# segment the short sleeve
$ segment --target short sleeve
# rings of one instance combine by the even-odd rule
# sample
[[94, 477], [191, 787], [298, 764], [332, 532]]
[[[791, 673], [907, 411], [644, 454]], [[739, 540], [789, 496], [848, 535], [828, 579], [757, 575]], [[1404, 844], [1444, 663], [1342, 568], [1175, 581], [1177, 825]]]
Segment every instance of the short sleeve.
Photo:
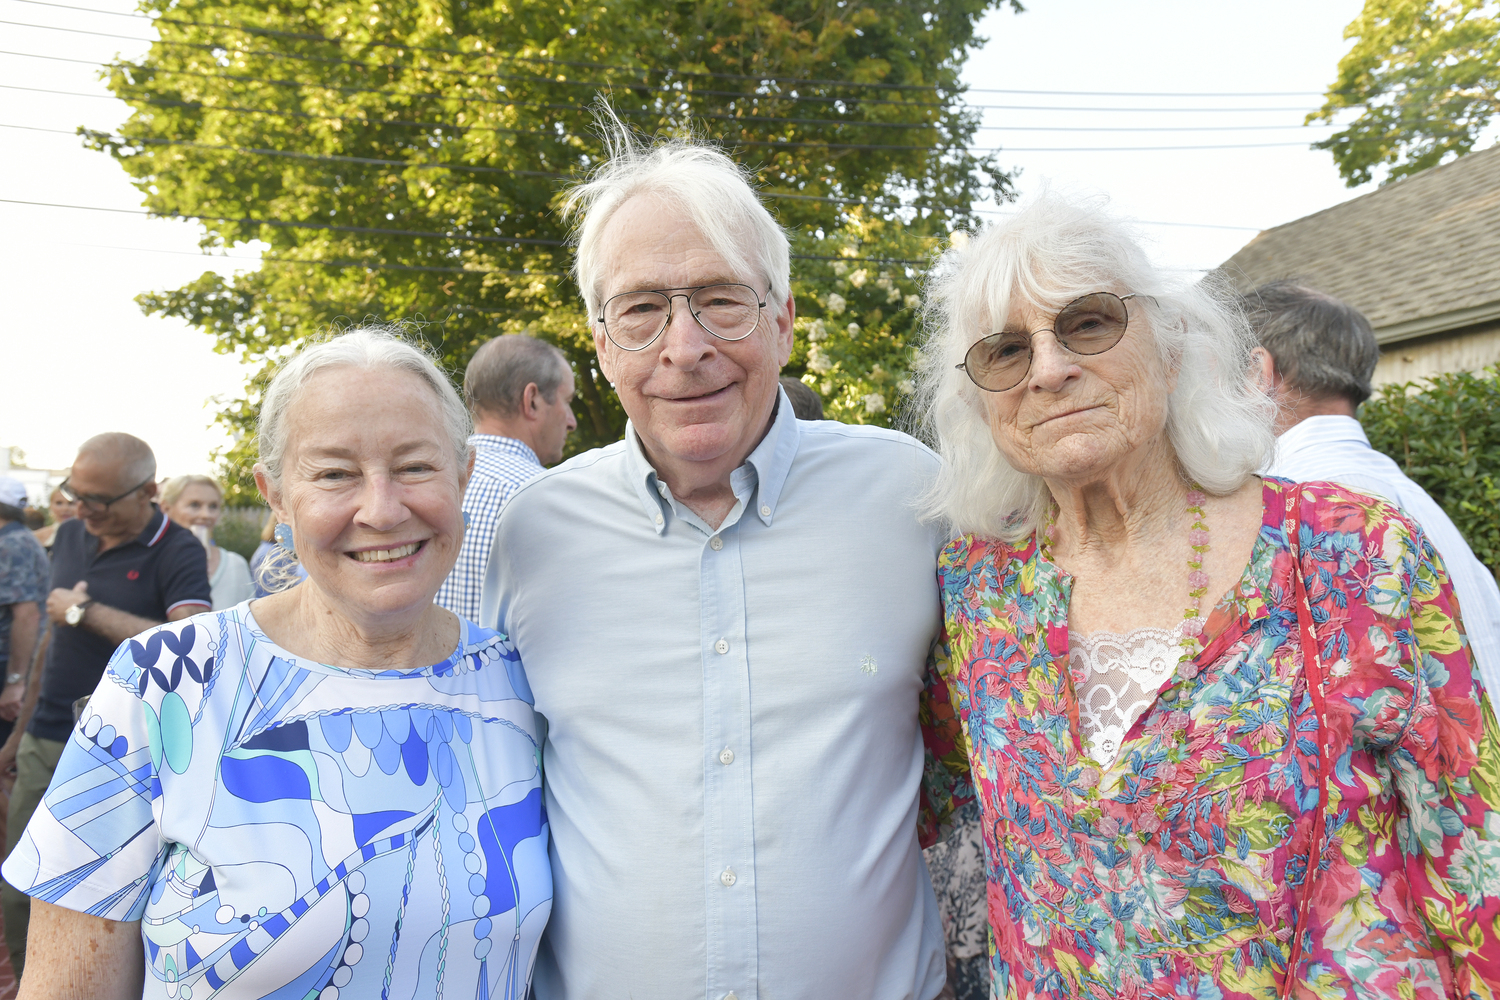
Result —
[[47, 569], [45, 553], [29, 532], [18, 531], [0, 534], [0, 605], [9, 605], [27, 602], [44, 602], [47, 596]]
[[205, 609], [212, 608], [212, 593], [208, 574], [206, 553], [194, 537], [186, 532], [169, 532], [166, 542], [172, 547], [165, 553], [159, 575], [159, 586], [165, 615], [170, 616], [177, 608], [187, 605], [200, 605]]
[[77, 727], [71, 733], [45, 795], [3, 868], [5, 880], [31, 897], [78, 911], [118, 921], [140, 920], [156, 871], [167, 855], [152, 807], [160, 793], [146, 706], [122, 675], [136, 673], [130, 640], [115, 652]]

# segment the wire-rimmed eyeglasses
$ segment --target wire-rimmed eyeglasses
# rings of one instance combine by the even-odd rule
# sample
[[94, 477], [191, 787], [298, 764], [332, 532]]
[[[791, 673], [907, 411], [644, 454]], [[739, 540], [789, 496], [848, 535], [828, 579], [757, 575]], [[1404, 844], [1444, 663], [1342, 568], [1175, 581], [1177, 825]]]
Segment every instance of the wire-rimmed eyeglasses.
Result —
[[154, 474], [133, 487], [113, 497], [106, 497], [96, 494], [78, 494], [72, 489], [69, 479], [65, 479], [57, 489], [68, 500], [79, 505], [82, 509], [101, 514], [114, 504], [136, 492], [154, 480]]
[[964, 362], [958, 365], [980, 389], [992, 392], [1006, 391], [1022, 383], [1027, 377], [1032, 359], [1031, 339], [1039, 332], [1051, 332], [1063, 348], [1075, 355], [1088, 356], [1102, 354], [1118, 344], [1127, 329], [1129, 316], [1125, 301], [1138, 296], [1135, 292], [1122, 296], [1107, 292], [1095, 292], [1079, 297], [1059, 310], [1051, 328], [1029, 332], [1003, 331], [992, 334], [976, 342], [966, 353]]
[[736, 283], [721, 283], [702, 286], [624, 292], [613, 296], [605, 302], [597, 321], [603, 326], [609, 340], [622, 350], [639, 351], [651, 345], [671, 323], [674, 299], [685, 298], [690, 313], [699, 326], [718, 339], [733, 342], [745, 339], [755, 330], [766, 301], [752, 286]]

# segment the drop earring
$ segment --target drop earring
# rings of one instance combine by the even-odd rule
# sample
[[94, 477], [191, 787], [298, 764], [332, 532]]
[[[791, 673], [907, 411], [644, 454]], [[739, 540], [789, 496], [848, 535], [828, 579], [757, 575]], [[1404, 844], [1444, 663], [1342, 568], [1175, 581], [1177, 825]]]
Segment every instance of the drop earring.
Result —
[[463, 511], [462, 516], [464, 528], [468, 529], [470, 525], [470, 515], [468, 511]]
[[283, 523], [276, 525], [273, 534], [274, 539], [278, 545], [289, 553], [295, 556], [296, 552], [294, 546], [292, 529], [290, 525]]

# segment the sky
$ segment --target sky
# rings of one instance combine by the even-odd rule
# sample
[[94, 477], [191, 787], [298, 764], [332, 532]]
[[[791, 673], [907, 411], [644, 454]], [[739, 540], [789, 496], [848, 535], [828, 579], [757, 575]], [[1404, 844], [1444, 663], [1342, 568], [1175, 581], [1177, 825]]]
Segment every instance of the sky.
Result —
[[[1263, 228], [1280, 225], [1363, 193], [1343, 186], [1329, 154], [1306, 145], [1327, 131], [1301, 128], [1348, 47], [1342, 29], [1360, 13], [1360, 0], [1266, 0], [1252, 5], [1165, 0], [1123, 5], [1116, 0], [1027, 0], [1025, 12], [995, 11], [980, 26], [987, 42], [971, 56], [965, 75], [971, 104], [986, 107], [979, 145], [998, 149], [1001, 166], [1020, 171], [1015, 185], [1022, 197], [1044, 185], [1073, 194], [1106, 196], [1115, 212], [1138, 220], [1159, 265], [1190, 272], [1217, 266]], [[132, 432], [153, 445], [162, 475], [212, 471], [211, 451], [228, 440], [213, 420], [219, 399], [236, 398], [249, 371], [235, 358], [214, 353], [213, 339], [178, 320], [144, 315], [134, 300], [141, 292], [177, 288], [209, 269], [224, 274], [256, 267], [254, 247], [234, 248], [228, 257], [201, 255], [195, 224], [139, 216], [141, 196], [111, 157], [84, 149], [75, 127], [114, 128], [130, 113], [98, 80], [98, 65], [118, 55], [138, 57], [147, 45], [109, 35], [148, 38], [150, 29], [127, 0], [69, 0], [98, 13], [20, 0], [0, 0], [0, 232], [0, 294], [7, 305], [0, 341], [0, 445], [22, 448], [31, 467], [64, 468], [83, 439], [108, 429]], [[18, 201], [115, 209], [107, 212], [21, 205]], [[71, 33], [21, 25], [68, 27]], [[1159, 146], [1215, 148], [1149, 150]]]

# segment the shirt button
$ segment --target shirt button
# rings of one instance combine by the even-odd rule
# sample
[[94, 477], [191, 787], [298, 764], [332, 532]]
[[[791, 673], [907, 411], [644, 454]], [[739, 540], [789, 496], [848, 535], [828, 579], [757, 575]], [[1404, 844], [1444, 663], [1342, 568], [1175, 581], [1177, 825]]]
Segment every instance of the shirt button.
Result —
[[727, 887], [734, 885], [737, 880], [737, 877], [732, 869], [727, 868], [720, 874], [720, 880], [723, 885]]
[[724, 765], [728, 765], [732, 763], [735, 756], [732, 750], [726, 747], [719, 755], [720, 762]]
[[723, 549], [723, 539], [719, 536], [715, 535], [710, 540], [709, 544], [712, 549], [716, 551]]
[[761, 505], [760, 512], [763, 517], [769, 517], [771, 514], [771, 508], [767, 505]]
[[661, 527], [664, 523], [664, 519], [662, 515], [658, 514], [655, 518], [655, 522], [656, 526]]
[[721, 638], [715, 643], [714, 648], [718, 654], [727, 654], [729, 649], [729, 645], [726, 640]]
[[725, 995], [724, 1000], [738, 1000], [737, 994], [732, 991]]

